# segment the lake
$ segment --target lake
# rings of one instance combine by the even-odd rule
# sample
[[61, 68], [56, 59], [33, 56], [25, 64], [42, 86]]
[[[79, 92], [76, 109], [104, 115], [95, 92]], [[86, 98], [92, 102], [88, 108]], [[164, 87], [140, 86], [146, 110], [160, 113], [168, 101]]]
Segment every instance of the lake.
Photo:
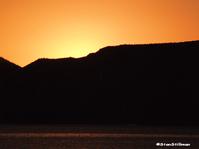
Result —
[[156, 149], [160, 148], [185, 149], [199, 149], [199, 128], [175, 127], [158, 127], [124, 126], [94, 126], [76, 125], [66, 126], [62, 125], [46, 126], [37, 126], [39, 125], [31, 126], [18, 126], [0, 126], [0, 149]]

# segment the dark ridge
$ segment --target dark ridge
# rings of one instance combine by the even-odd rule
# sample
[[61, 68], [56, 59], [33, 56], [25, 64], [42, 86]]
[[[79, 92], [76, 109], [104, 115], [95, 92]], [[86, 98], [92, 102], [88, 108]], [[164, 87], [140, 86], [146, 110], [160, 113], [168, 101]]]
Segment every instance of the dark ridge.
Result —
[[198, 55], [199, 41], [194, 41], [190, 42], [154, 44], [128, 45], [111, 46], [100, 49], [98, 52], [89, 54], [88, 56], [80, 58], [44, 59], [40, 59], [28, 65], [3, 84], [1, 97], [0, 118], [0, 122], [5, 123], [46, 123], [50, 124], [54, 123], [75, 124], [135, 124], [158, 125], [194, 125], [199, 126], [198, 109], [199, 105], [198, 101], [199, 97], [198, 91], [199, 77], [199, 73], [197, 69], [199, 65]]
[[15, 73], [21, 70], [21, 67], [1, 57], [0, 58], [0, 80], [3, 82], [9, 78], [10, 77], [15, 75]]
[[141, 47], [139, 48], [153, 47], [157, 47], [162, 46], [160, 47], [168, 46], [166, 47], [177, 46], [198, 46], [199, 44], [199, 40], [194, 40], [196, 41], [192, 41], [176, 42], [160, 43], [155, 43], [139, 44], [126, 44], [114, 46], [108, 46], [101, 49], [97, 52], [95, 53], [97, 54], [105, 52], [107, 52], [107, 50], [109, 50], [114, 49], [114, 53], [116, 48], [117, 49], [128, 47], [136, 48]]
[[0, 57], [0, 69], [9, 67], [12, 68], [20, 69], [21, 67], [7, 60], [2, 57]]
[[61, 61], [63, 61], [68, 62], [73, 61], [76, 59], [71, 57], [70, 57], [68, 58], [60, 58], [56, 59], [44, 58], [40, 58], [37, 60], [29, 64], [24, 67], [23, 68], [23, 69], [27, 69], [31, 67], [33, 67], [39, 65], [44, 65], [48, 63], [55, 63]]
[[[166, 46], [177, 46], [181, 45], [182, 46], [187, 45], [194, 46], [199, 45], [199, 40], [194, 40], [196, 41], [190, 41], [178, 42], [162, 43], [156, 43], [140, 44], [128, 44], [113, 46], [108, 46], [98, 50], [97, 52], [88, 54], [87, 56], [79, 58], [75, 58], [71, 57], [65, 58], [52, 59], [48, 58], [40, 58], [37, 60], [31, 63], [24, 67], [25, 68], [31, 67], [33, 65], [42, 65], [51, 61], [64, 61], [68, 62], [72, 61], [77, 62], [80, 60], [83, 60], [89, 57], [96, 56], [94, 55], [99, 55], [105, 52], [106, 53], [108, 53], [110, 51], [114, 53], [116, 52], [116, 49], [132, 47], [130, 48], [139, 48], [137, 47], [144, 48], [149, 46], [153, 47]], [[120, 52], [125, 52], [123, 51], [122, 51]], [[115, 51], [112, 51], [113, 50]]]

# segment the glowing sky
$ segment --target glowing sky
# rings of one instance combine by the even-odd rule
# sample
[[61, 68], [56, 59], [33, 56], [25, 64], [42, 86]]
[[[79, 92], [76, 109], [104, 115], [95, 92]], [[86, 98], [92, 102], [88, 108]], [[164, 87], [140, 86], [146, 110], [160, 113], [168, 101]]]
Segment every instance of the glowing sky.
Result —
[[86, 55], [91, 52], [94, 52], [105, 46], [112, 45], [136, 43], [163, 42], [177, 41], [194, 40], [199, 39], [199, 0], [0, 0], [0, 56], [1, 56], [19, 65], [23, 66], [39, 58], [45, 57], [48, 58], [71, 57], [78, 57]]

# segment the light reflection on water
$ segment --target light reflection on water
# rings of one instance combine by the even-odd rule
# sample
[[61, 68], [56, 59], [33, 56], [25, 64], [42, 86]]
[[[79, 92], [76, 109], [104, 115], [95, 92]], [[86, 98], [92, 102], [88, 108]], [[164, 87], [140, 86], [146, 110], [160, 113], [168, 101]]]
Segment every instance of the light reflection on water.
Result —
[[178, 138], [199, 138], [199, 135], [179, 134], [140, 134], [122, 133], [40, 133], [36, 132], [38, 133], [0, 133], [0, 138], [5, 137], [12, 138], [10, 137], [21, 138], [36, 138], [34, 137], [41, 138], [155, 138], [153, 137], [158, 138]]
[[36, 132], [38, 133], [0, 133], [0, 149], [150, 149], [157, 148], [156, 145], [157, 142], [165, 141], [166, 142], [178, 142], [191, 143], [191, 149], [198, 149], [199, 145], [199, 135], [190, 135], [168, 134], [141, 134], [119, 133], [50, 133], [44, 132], [46, 133], [42, 133]]

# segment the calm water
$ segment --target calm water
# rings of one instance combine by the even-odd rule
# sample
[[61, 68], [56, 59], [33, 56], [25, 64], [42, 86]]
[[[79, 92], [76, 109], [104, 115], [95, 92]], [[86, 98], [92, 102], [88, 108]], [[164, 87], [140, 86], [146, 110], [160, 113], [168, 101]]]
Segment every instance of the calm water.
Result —
[[[182, 129], [176, 132], [176, 129], [164, 128], [159, 129], [153, 128], [144, 128], [122, 129], [108, 129], [100, 128], [94, 129], [86, 128], [82, 129], [72, 128], [63, 129], [57, 128], [48, 128], [42, 129], [41, 127], [33, 128], [27, 128], [22, 129], [22, 127], [18, 128], [17, 127], [9, 129], [7, 128], [3, 129], [1, 126], [0, 133], [0, 149], [155, 149], [159, 148], [186, 149], [199, 149], [199, 136], [198, 131], [194, 130]], [[162, 147], [156, 145], [157, 142], [162, 143], [178, 143], [186, 144], [186, 145], [190, 144], [190, 146]]]

